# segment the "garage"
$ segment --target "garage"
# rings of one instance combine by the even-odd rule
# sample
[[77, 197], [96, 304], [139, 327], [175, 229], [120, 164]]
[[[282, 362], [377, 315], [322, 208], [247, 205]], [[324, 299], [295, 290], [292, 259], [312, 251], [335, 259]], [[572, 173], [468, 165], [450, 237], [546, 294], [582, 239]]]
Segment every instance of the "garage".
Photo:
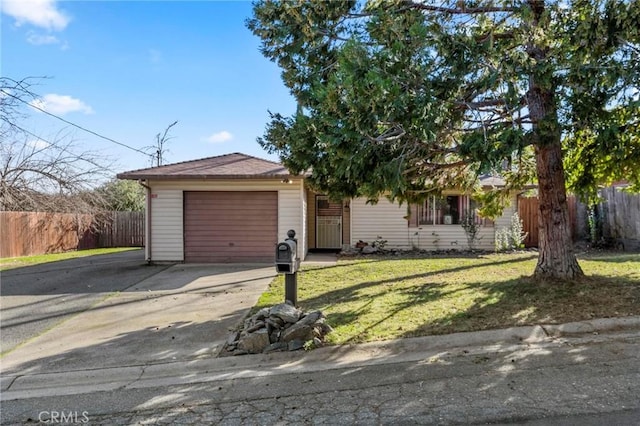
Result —
[[274, 191], [184, 191], [184, 261], [192, 263], [204, 263], [273, 262], [275, 245], [277, 241], [278, 221], [278, 193]]
[[297, 233], [299, 256], [304, 257], [307, 248], [306, 207], [304, 176], [291, 174], [282, 164], [240, 153], [232, 153], [218, 156], [193, 160], [126, 172], [116, 175], [121, 179], [135, 180], [143, 187], [146, 194], [145, 223], [145, 258], [147, 262], [226, 263], [270, 263], [274, 261], [276, 243], [287, 238], [287, 231], [293, 229]]

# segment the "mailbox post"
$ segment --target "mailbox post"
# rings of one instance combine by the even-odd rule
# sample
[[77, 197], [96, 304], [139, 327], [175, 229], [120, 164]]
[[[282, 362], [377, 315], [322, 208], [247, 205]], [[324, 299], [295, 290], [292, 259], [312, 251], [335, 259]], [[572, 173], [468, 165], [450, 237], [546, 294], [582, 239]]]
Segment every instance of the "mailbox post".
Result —
[[285, 302], [288, 301], [295, 306], [297, 305], [297, 272], [299, 265], [299, 259], [297, 256], [297, 239], [295, 239], [295, 231], [290, 229], [287, 233], [288, 238], [283, 242], [277, 244], [276, 249], [276, 270], [278, 273], [285, 274]]

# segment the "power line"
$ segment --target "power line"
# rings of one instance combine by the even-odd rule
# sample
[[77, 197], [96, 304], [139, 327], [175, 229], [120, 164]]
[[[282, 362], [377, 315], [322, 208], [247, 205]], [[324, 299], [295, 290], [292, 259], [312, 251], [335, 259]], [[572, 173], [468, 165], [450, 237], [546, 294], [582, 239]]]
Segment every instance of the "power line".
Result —
[[34, 133], [15, 124], [10, 124], [19, 130], [40, 140], [48, 144], [48, 146], [67, 153], [76, 157], [78, 161], [83, 161], [95, 166], [99, 166], [96, 162], [83, 158], [75, 153], [71, 152], [65, 147], [63, 147], [56, 143], [54, 143]]
[[61, 121], [72, 126], [103, 139], [116, 144], [137, 152], [145, 155], [150, 157], [150, 154], [146, 152], [117, 141], [108, 137], [104, 136], [93, 131], [85, 128], [60, 117], [26, 101], [0, 88], [0, 92], [17, 100], [28, 105], [29, 106]]

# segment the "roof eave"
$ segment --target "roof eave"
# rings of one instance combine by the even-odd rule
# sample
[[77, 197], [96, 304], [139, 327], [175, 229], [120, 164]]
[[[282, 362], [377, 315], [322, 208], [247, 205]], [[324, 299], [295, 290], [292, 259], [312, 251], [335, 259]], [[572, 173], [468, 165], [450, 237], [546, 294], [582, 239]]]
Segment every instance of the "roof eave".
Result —
[[227, 180], [252, 179], [256, 180], [261, 179], [303, 179], [304, 176], [285, 174], [276, 174], [258, 175], [254, 174], [248, 175], [247, 174], [241, 175], [184, 175], [180, 174], [172, 175], [161, 175], [139, 174], [134, 174], [122, 173], [115, 176], [119, 179], [130, 180]]

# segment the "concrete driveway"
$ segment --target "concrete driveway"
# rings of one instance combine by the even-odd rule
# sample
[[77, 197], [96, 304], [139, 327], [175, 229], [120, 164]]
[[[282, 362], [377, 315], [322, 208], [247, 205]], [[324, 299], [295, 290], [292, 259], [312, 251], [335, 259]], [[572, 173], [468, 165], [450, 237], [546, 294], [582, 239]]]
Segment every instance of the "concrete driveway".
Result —
[[[228, 330], [240, 321], [275, 276], [275, 268], [271, 265], [173, 265], [135, 283], [119, 283], [122, 291], [112, 294], [85, 311], [71, 316], [48, 331], [23, 344], [1, 358], [3, 375], [45, 373], [163, 363], [179, 360], [186, 361], [215, 356], [222, 347], [228, 336]], [[14, 285], [14, 293], [20, 292]]]
[[0, 274], [0, 310], [1, 314], [0, 331], [0, 342], [3, 353], [9, 351], [18, 345], [39, 335], [75, 315], [84, 311], [113, 294], [122, 291], [143, 280], [167, 268], [169, 265], [149, 266], [145, 263], [143, 250], [138, 249], [130, 251], [72, 259], [31, 266], [22, 267], [5, 271]]

